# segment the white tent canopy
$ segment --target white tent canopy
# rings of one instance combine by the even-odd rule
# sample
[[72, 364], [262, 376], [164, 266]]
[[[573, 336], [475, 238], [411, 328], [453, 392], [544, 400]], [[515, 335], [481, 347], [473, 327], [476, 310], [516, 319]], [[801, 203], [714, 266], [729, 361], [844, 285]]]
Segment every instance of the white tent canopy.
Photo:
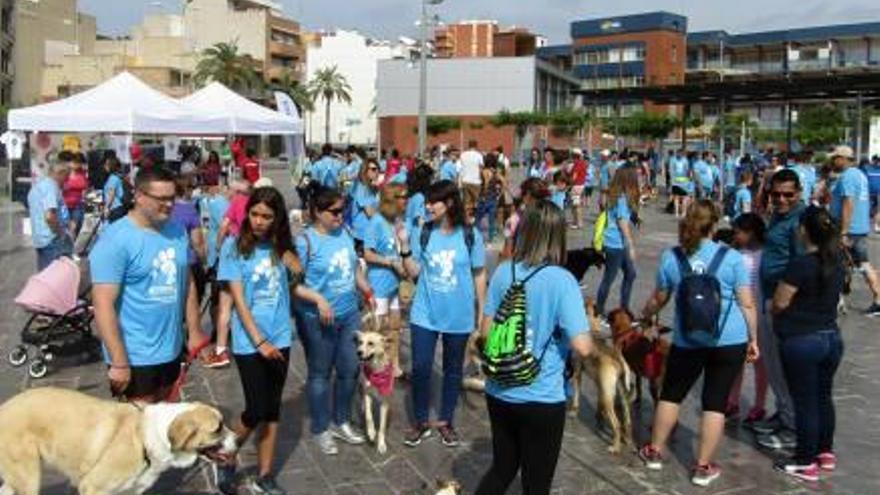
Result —
[[123, 72], [98, 86], [58, 101], [9, 111], [9, 130], [49, 132], [93, 132], [139, 134], [230, 134], [228, 119], [217, 111], [209, 112], [191, 109], [182, 103], [150, 87], [128, 72]]
[[253, 102], [241, 96], [220, 83], [214, 82], [179, 101], [195, 112], [213, 115], [219, 114], [228, 120], [229, 134], [246, 135], [291, 135], [303, 133], [303, 120], [299, 118], [283, 114]]

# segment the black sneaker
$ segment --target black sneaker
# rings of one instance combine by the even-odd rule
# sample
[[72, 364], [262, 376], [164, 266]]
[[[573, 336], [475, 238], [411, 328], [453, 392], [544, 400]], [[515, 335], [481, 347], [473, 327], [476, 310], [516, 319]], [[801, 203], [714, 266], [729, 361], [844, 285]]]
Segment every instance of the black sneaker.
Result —
[[404, 444], [410, 447], [418, 446], [423, 440], [430, 437], [432, 433], [430, 426], [426, 423], [417, 425], [408, 431], [405, 435]]
[[286, 495], [286, 491], [279, 487], [277, 483], [273, 477], [266, 475], [267, 476], [256, 477], [251, 480], [248, 487], [253, 493], [271, 495]]
[[441, 437], [441, 440], [444, 446], [449, 447], [456, 447], [460, 445], [460, 441], [457, 433], [451, 425], [445, 424], [438, 427], [437, 430]]
[[880, 304], [879, 304], [875, 302], [866, 310], [864, 314], [869, 317], [875, 317], [880, 316]]
[[236, 481], [236, 466], [234, 463], [230, 464], [224, 464], [212, 463], [216, 487], [219, 492], [224, 495], [237, 495], [238, 491]]

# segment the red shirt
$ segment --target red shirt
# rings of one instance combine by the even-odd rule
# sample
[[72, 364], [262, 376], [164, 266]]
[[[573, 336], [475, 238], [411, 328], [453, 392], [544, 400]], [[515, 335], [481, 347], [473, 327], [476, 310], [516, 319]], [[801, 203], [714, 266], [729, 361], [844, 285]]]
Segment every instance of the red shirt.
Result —
[[229, 229], [231, 235], [236, 236], [239, 234], [242, 224], [247, 214], [246, 208], [249, 200], [249, 196], [240, 193], [236, 193], [231, 200], [225, 216], [230, 222]]
[[258, 162], [252, 159], [248, 159], [243, 165], [243, 177], [249, 182], [253, 185], [260, 179], [260, 167]]
[[587, 176], [587, 165], [586, 161], [582, 159], [574, 160], [571, 171], [572, 179], [574, 185], [581, 186], [585, 184]]
[[63, 185], [62, 193], [65, 204], [69, 209], [76, 208], [82, 205], [84, 191], [88, 189], [89, 185], [86, 173], [83, 171], [78, 171], [71, 170], [69, 176]]

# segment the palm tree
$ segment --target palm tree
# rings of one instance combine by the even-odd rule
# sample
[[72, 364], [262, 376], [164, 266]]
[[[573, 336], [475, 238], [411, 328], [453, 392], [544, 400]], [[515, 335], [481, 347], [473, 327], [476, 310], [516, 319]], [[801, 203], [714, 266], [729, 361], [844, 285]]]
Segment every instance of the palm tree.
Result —
[[352, 89], [344, 76], [337, 71], [337, 66], [327, 68], [321, 69], [316, 72], [309, 84], [312, 93], [316, 96], [320, 95], [324, 99], [325, 105], [325, 143], [330, 143], [330, 106], [333, 99], [350, 105], [352, 101], [351, 93]]
[[218, 43], [204, 50], [196, 67], [194, 81], [197, 87], [201, 87], [210, 81], [216, 81], [238, 92], [251, 92], [259, 86], [260, 80], [254, 69], [256, 63], [250, 55], [239, 53], [236, 41]]
[[287, 94], [293, 101], [302, 117], [305, 112], [313, 112], [315, 108], [315, 95], [309, 86], [296, 79], [291, 71], [285, 71], [280, 79], [269, 87], [271, 90], [281, 92]]

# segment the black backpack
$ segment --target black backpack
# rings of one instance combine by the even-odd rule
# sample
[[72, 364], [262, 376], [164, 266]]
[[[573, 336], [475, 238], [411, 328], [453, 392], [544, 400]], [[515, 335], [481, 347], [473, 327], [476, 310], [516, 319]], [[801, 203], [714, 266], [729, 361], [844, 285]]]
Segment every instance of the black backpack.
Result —
[[527, 320], [525, 283], [548, 265], [540, 266], [522, 280], [516, 280], [514, 263], [510, 262], [513, 274], [512, 283], [507, 290], [490, 327], [484, 344], [480, 350], [482, 363], [480, 368], [490, 380], [504, 388], [530, 385], [540, 373], [540, 364], [549, 346], [554, 340], [554, 335], [549, 336], [540, 354], [537, 358], [534, 353], [526, 348], [526, 324]]
[[[681, 281], [676, 291], [676, 305], [680, 318], [681, 333], [686, 341], [696, 346], [713, 346], [717, 341], [724, 324], [721, 313], [722, 305], [721, 285], [716, 275], [719, 268], [729, 248], [725, 246], [720, 246], [705, 272], [695, 272], [692, 268], [687, 256], [681, 247], [675, 247], [673, 251], [679, 266]], [[723, 318], [725, 321], [732, 307], [732, 302]]]

